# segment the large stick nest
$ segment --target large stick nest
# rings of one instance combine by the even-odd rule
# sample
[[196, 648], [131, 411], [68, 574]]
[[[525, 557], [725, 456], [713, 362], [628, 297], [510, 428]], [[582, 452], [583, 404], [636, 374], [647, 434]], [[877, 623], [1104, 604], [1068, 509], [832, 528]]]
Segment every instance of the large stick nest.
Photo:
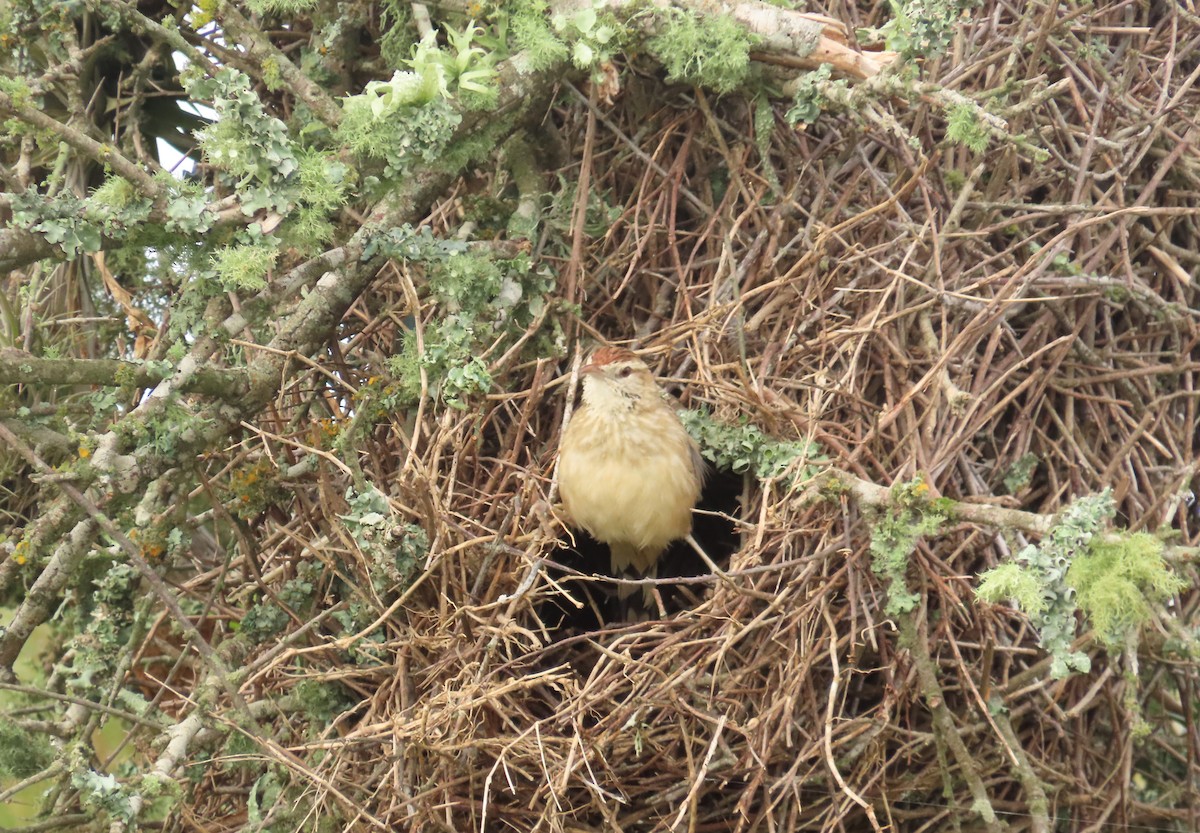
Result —
[[[560, 275], [556, 297], [582, 310], [562, 354], [535, 361], [522, 349], [484, 353], [497, 386], [463, 411], [426, 396], [420, 407], [383, 415], [356, 448], [316, 457], [245, 531], [230, 569], [285, 601], [289, 580], [312, 583], [317, 601], [294, 611], [282, 633], [248, 655], [244, 691], [275, 741], [267, 747], [231, 735], [192, 790], [190, 814], [198, 830], [235, 829], [265, 793], [264, 760], [288, 798], [260, 811], [276, 819], [332, 815], [347, 829], [538, 830], [870, 830], [871, 819], [904, 830], [983, 826], [976, 797], [931, 710], [944, 704], [1000, 820], [1019, 830], [1036, 824], [1030, 783], [1040, 782], [1062, 830], [1114, 823], [1182, 830], [1193, 823], [1199, 737], [1191, 717], [1196, 668], [1165, 656], [1162, 623], [1140, 645], [1141, 686], [1133, 689], [1126, 662], [1092, 644], [1092, 673], [1055, 680], [1024, 616], [974, 599], [974, 577], [1023, 545], [1019, 533], [963, 523], [917, 545], [906, 581], [921, 597], [917, 644], [902, 644], [870, 560], [871, 515], [850, 498], [813, 495], [803, 482], [717, 473], [704, 504], [730, 517], [698, 532], [728, 577], [672, 554], [680, 585], [661, 584], [668, 616], [633, 624], [609, 616], [604, 550], [571, 541], [553, 513], [552, 472], [576, 340], [635, 344], [686, 405], [757, 425], [775, 439], [815, 441], [835, 467], [886, 487], [922, 474], [933, 495], [1053, 514], [1075, 497], [1112, 488], [1122, 526], [1176, 529], [1181, 544], [1196, 544], [1197, 522], [1179, 498], [1196, 472], [1198, 265], [1195, 56], [1200, 20], [1171, 3], [1051, 7], [1036, 13], [996, 2], [965, 27], [950, 56], [925, 66], [926, 77], [980, 98], [1006, 84], [1008, 131], [1050, 152], [1046, 160], [996, 136], [982, 155], [945, 141], [946, 113], [935, 102], [863, 99], [855, 112], [828, 112], [807, 130], [787, 127], [777, 104], [766, 158], [753, 106], [629, 73], [615, 104], [590, 107], [567, 90], [545, 123], [560, 140], [562, 165], [545, 182], [583, 182], [607, 218], [533, 240], [535, 257]], [[210, 465], [214, 483], [268, 460], [282, 471], [322, 445], [322, 408], [345, 420], [405, 331], [446, 314], [423, 296], [419, 269], [396, 262], [347, 316], [336, 346], [283, 393], [241, 447]], [[391, 511], [429, 538], [411, 575], [390, 581], [345, 528], [352, 472], [337, 455], [354, 456], [364, 478], [388, 493]], [[214, 611], [218, 630], [267, 599], [208, 563], [181, 586]], [[188, 662], [176, 667], [165, 619], [147, 638], [148, 674], [168, 691], [188, 690]], [[457, 234], [465, 199], [499, 194], [505, 183], [478, 172], [429, 217], [435, 235]], [[929, 657], [942, 690], [931, 703], [913, 656]], [[1036, 458], [1031, 477], [1011, 495], [1004, 478]], [[1177, 599], [1180, 621], [1195, 613], [1196, 594]], [[1152, 730], [1140, 741], [1130, 733], [1135, 710]]]

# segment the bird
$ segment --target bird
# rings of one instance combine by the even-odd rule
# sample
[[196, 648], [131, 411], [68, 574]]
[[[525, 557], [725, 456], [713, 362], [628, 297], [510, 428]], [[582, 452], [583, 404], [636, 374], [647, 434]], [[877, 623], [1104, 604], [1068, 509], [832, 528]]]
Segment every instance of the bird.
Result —
[[[582, 369], [582, 402], [565, 429], [558, 450], [558, 484], [563, 506], [572, 525], [609, 547], [613, 576], [656, 577], [659, 558], [671, 542], [691, 535], [692, 512], [700, 497], [706, 469], [698, 446], [686, 431], [673, 405], [645, 362], [628, 349], [606, 346], [595, 349]], [[636, 588], [620, 585], [617, 596], [624, 609]], [[642, 591], [645, 608], [653, 609], [654, 590], [647, 584]]]

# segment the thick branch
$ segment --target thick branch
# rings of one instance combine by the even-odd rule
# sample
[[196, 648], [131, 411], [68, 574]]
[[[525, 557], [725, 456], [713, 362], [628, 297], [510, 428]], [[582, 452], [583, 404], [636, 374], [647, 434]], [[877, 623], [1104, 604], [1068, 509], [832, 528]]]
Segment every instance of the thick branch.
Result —
[[249, 48], [249, 53], [260, 67], [264, 60], [270, 60], [287, 86], [329, 127], [335, 127], [341, 120], [341, 110], [331, 97], [305, 74], [257, 28], [243, 16], [231, 2], [219, 5], [221, 21], [227, 31], [237, 42]]
[[14, 116], [27, 123], [58, 136], [71, 147], [103, 166], [111, 167], [114, 172], [131, 182], [143, 196], [155, 199], [161, 195], [162, 189], [155, 179], [138, 165], [124, 156], [111, 145], [98, 142], [80, 131], [56, 120], [30, 105], [17, 102], [6, 93], [0, 91], [0, 115], [4, 114]]
[[1001, 712], [993, 715], [993, 721], [1012, 754], [1014, 759], [1014, 769], [1027, 795], [1032, 833], [1048, 833], [1052, 829], [1049, 819], [1049, 802], [1043, 783], [1036, 773], [1007, 714]]
[[141, 13], [137, 8], [135, 3], [130, 4], [112, 0], [90, 0], [87, 5], [92, 9], [114, 12], [127, 21], [135, 31], [150, 35], [160, 42], [169, 46], [171, 50], [185, 56], [195, 65], [203, 68], [210, 73], [216, 69], [203, 53], [192, 46], [178, 29], [167, 27]]
[[[702, 16], [719, 12], [728, 14], [744, 26], [749, 33], [758, 39], [752, 57], [756, 60], [800, 68], [813, 69], [825, 63], [831, 64], [836, 71], [854, 78], [869, 78], [897, 60], [897, 53], [860, 51], [850, 46], [851, 34], [843, 23], [825, 16], [794, 11], [754, 0], [747, 0], [725, 7], [675, 0], [652, 0], [652, 5], [662, 11], [674, 7]], [[629, 0], [605, 0], [597, 5], [622, 15], [635, 7]], [[567, 8], [579, 8], [592, 5], [590, 0], [570, 0], [562, 5]], [[640, 16], [634, 20], [652, 29], [656, 25], [652, 17]]]
[[[12, 620], [0, 635], [0, 682], [15, 683], [16, 679], [12, 671], [12, 665], [35, 627], [43, 623], [60, 602], [59, 595], [64, 587], [73, 579], [82, 560], [91, 550], [91, 543], [98, 528], [91, 519], [85, 518], [77, 523], [68, 535], [62, 539], [32, 585], [26, 593]], [[0, 425], [0, 434], [5, 430]]]
[[9, 228], [0, 230], [0, 273], [4, 273], [55, 255], [59, 250], [47, 241], [44, 236], [21, 228]]
[[919, 687], [933, 718], [933, 729], [940, 743], [948, 747], [960, 769], [974, 800], [972, 810], [979, 814], [987, 831], [995, 833], [1002, 829], [973, 756], [959, 735], [959, 730], [945, 702], [945, 697], [937, 678], [937, 669], [924, 633], [917, 622], [919, 608], [899, 616], [898, 624], [902, 640], [912, 656], [918, 679]]
[[[944, 501], [940, 508], [944, 509], [951, 520], [1017, 530], [1039, 536], [1046, 534], [1054, 524], [1055, 516], [1035, 513], [987, 504], [980, 504], [957, 501]], [[820, 476], [822, 481], [836, 483], [846, 490], [859, 502], [866, 505], [881, 507], [891, 505], [892, 497], [890, 488], [864, 480], [842, 470], [831, 469]]]
[[[51, 359], [36, 357], [15, 349], [0, 349], [0, 384], [23, 384], [41, 386], [68, 386], [81, 385], [126, 386], [145, 388], [153, 387], [172, 375], [175, 368], [117, 360]], [[198, 368], [195, 374], [180, 385], [179, 390], [228, 399], [238, 399], [244, 392], [246, 384], [243, 375], [238, 370], [226, 369]]]

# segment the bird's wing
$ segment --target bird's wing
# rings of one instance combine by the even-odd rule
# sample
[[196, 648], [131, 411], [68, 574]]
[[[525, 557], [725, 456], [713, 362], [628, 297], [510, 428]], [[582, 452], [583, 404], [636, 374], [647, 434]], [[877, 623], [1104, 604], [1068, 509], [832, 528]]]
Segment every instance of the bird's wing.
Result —
[[695, 441], [690, 441], [689, 446], [690, 454], [693, 471], [695, 472], [701, 490], [706, 482], [710, 472], [710, 466], [703, 457], [698, 445]]

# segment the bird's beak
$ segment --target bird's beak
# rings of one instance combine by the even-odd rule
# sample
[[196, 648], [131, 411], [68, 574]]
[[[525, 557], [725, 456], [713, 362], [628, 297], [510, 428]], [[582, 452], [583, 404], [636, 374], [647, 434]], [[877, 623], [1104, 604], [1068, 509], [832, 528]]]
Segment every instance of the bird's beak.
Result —
[[580, 367], [580, 375], [599, 373], [601, 369], [600, 366], [593, 363], [589, 363]]

